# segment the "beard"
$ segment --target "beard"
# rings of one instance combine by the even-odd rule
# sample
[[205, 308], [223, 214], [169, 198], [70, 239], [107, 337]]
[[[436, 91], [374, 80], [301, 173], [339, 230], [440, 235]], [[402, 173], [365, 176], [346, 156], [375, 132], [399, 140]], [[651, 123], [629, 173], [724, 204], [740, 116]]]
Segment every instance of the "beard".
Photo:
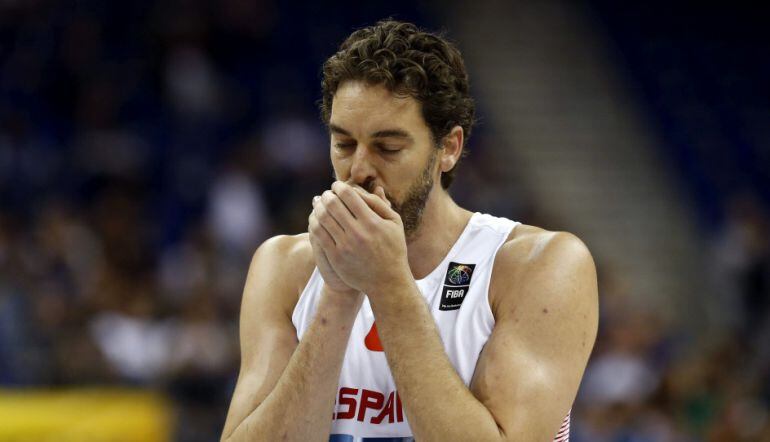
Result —
[[[427, 201], [434, 184], [433, 171], [437, 157], [437, 150], [433, 149], [425, 167], [408, 189], [404, 198], [400, 202], [386, 191], [385, 194], [387, 198], [391, 203], [393, 210], [400, 215], [403, 225], [406, 239], [409, 241], [421, 224], [422, 218]], [[374, 192], [375, 186], [374, 181], [365, 183], [364, 188], [371, 193]]]

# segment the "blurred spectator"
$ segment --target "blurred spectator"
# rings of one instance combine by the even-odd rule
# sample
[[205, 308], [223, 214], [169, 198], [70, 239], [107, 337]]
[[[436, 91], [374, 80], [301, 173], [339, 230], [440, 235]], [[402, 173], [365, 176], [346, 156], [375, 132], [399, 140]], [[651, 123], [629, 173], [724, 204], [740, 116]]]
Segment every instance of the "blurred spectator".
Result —
[[249, 255], [264, 240], [268, 230], [268, 222], [265, 204], [259, 187], [244, 172], [240, 171], [233, 165], [218, 176], [212, 184], [209, 199], [209, 223], [212, 235], [225, 252], [235, 253], [239, 255]]
[[175, 112], [194, 120], [199, 116], [216, 117], [221, 111], [223, 99], [223, 91], [213, 67], [203, 52], [198, 48], [189, 46], [176, 47], [168, 58], [165, 73], [166, 89], [169, 95], [169, 100]]
[[767, 324], [770, 317], [770, 219], [758, 200], [753, 196], [743, 194], [730, 200], [725, 225], [715, 242], [713, 261], [716, 282], [722, 289], [725, 304], [735, 312], [733, 327], [747, 339], [754, 340], [756, 336]]

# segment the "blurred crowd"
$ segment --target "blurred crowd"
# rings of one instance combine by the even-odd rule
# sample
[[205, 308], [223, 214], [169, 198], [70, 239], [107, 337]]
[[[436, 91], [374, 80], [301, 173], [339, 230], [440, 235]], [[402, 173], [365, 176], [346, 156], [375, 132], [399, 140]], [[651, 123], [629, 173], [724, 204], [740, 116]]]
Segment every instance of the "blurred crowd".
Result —
[[713, 318], [699, 318], [697, 330], [665, 322], [658, 313], [628, 298], [621, 276], [612, 274], [611, 267], [599, 267], [600, 299], [600, 329], [596, 345], [579, 392], [573, 429], [573, 441], [687, 442], [692, 441], [770, 441], [770, 291], [770, 219], [766, 211], [754, 198], [741, 196], [732, 201], [727, 223], [710, 241], [710, 269], [704, 276], [716, 290], [718, 311]]
[[[316, 112], [320, 64], [353, 27], [372, 22], [401, 7], [399, 18], [425, 21], [419, 4], [374, 2], [367, 15], [356, 15], [352, 1], [332, 10], [309, 3], [297, 6], [243, 0], [138, 2], [81, 2], [66, 4], [42, 1], [0, 2], [0, 387], [50, 387], [123, 384], [164, 390], [177, 406], [176, 440], [217, 440], [239, 365], [237, 322], [241, 292], [251, 254], [266, 236], [305, 231], [312, 196], [327, 188], [332, 180], [327, 138]], [[573, 414], [573, 441], [770, 440], [770, 361], [768, 307], [770, 252], [768, 214], [750, 198], [737, 200], [725, 228], [714, 239], [713, 274], [723, 291], [728, 319], [705, 339], [676, 324], [662, 323], [657, 315], [626, 299], [623, 276], [612, 272], [612, 263], [599, 262], [602, 313], [599, 339]], [[472, 154], [463, 161], [452, 194], [471, 209], [550, 227], [509, 166], [502, 165], [497, 156], [499, 145], [492, 128], [481, 126], [470, 143]]]

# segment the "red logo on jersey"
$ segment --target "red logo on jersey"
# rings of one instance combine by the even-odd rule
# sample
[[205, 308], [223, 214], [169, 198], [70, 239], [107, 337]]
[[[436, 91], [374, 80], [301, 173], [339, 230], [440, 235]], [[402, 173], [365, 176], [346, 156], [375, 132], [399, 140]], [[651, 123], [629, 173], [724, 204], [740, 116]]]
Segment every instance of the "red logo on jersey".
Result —
[[378, 334], [376, 326], [376, 322], [375, 322], [366, 336], [364, 342], [367, 349], [371, 351], [375, 351], [380, 352], [384, 351]]
[[400, 422], [404, 421], [403, 405], [400, 397], [396, 391], [392, 391], [386, 395], [380, 392], [366, 389], [361, 389], [346, 387], [341, 387], [338, 391], [338, 395], [335, 406], [337, 410], [332, 416], [333, 419], [341, 420], [348, 419], [355, 419], [360, 422], [367, 421], [372, 424], [376, 424]]

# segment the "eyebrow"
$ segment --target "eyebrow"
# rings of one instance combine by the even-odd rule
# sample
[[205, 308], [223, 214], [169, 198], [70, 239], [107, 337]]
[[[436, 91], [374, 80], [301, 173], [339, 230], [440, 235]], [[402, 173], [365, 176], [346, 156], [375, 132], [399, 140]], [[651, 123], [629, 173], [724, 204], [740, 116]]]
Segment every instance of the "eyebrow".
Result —
[[[371, 135], [372, 138], [401, 138], [411, 140], [413, 139], [411, 135], [407, 132], [403, 130], [399, 129], [387, 129], [374, 132]], [[330, 132], [340, 134], [346, 136], [352, 137], [351, 133], [343, 128], [332, 123], [328, 124]]]

